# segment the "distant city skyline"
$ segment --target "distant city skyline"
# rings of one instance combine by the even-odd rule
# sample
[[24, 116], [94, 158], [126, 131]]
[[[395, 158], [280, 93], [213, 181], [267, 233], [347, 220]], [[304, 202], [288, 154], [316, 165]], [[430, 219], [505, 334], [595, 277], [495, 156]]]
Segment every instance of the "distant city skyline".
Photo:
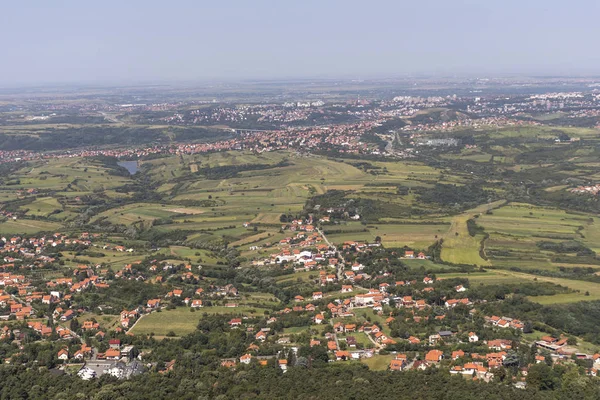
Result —
[[452, 1], [433, 0], [417, 2], [382, 1], [364, 2], [354, 1], [234, 1], [210, 2], [182, 0], [167, 3], [152, 0], [119, 2], [112, 0], [91, 3], [68, 0], [55, 2], [31, 1], [25, 2], [6, 2], [0, 6], [0, 34], [3, 39], [0, 78], [0, 86], [82, 83], [91, 84], [261, 79], [324, 78], [347, 78], [364, 79], [401, 76], [409, 74], [449, 76], [521, 74], [526, 75], [600, 75], [600, 55], [596, 50], [595, 42], [600, 33], [597, 17], [600, 13], [600, 5], [597, 1], [583, 0], [572, 4], [551, 0], [484, 2], [474, 0]]

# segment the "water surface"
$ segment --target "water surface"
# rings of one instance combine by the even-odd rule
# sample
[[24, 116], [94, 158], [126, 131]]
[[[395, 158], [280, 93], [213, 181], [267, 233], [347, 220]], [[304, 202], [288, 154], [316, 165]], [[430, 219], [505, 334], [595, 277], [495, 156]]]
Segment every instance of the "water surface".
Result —
[[127, 169], [130, 174], [132, 175], [136, 173], [139, 170], [138, 161], [119, 161], [117, 164]]

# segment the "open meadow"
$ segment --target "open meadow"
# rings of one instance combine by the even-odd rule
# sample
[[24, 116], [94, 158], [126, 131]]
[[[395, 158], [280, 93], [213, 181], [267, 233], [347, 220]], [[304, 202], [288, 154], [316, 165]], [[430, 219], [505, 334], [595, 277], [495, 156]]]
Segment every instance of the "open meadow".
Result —
[[181, 337], [194, 331], [198, 323], [204, 314], [225, 314], [233, 317], [257, 315], [263, 315], [264, 309], [243, 306], [233, 308], [221, 306], [197, 308], [193, 313], [189, 307], [182, 307], [172, 310], [166, 310], [159, 312], [154, 312], [143, 317], [138, 321], [130, 332], [136, 335], [153, 335], [156, 337], [165, 337], [170, 333], [175, 333], [175, 337]]
[[506, 202], [502, 200], [487, 204], [479, 206], [453, 218], [450, 228], [444, 236], [441, 255], [442, 260], [455, 264], [463, 264], [481, 266], [490, 265], [490, 262], [481, 257], [482, 242], [484, 238], [482, 234], [477, 234], [471, 237], [467, 224], [468, 220], [500, 206]]

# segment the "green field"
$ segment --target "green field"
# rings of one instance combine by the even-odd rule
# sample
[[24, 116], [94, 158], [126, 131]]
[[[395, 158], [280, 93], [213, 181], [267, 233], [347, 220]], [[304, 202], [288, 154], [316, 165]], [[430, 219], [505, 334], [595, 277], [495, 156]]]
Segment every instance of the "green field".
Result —
[[504, 270], [489, 270], [488, 272], [482, 273], [457, 273], [439, 274], [438, 276], [445, 278], [461, 277], [468, 278], [472, 284], [496, 285], [497, 284], [516, 284], [526, 282], [547, 282], [567, 287], [578, 292], [572, 293], [564, 293], [548, 296], [535, 296], [529, 297], [530, 300], [541, 304], [550, 304], [569, 303], [581, 301], [585, 301], [600, 300], [600, 283], [589, 282], [582, 280], [548, 277]]
[[[75, 258], [85, 260], [92, 264], [105, 264], [115, 271], [121, 269], [126, 265], [142, 259], [149, 253], [143, 252], [136, 252], [132, 253], [124, 252], [117, 252], [113, 250], [103, 250], [100, 248], [94, 248], [93, 251], [99, 253], [105, 254], [104, 257], [91, 256], [84, 254], [76, 256], [74, 252], [66, 251], [63, 254], [66, 259], [72, 260]], [[77, 264], [72, 262], [66, 261], [66, 265]]]
[[310, 330], [310, 331], [313, 336], [317, 336], [324, 330], [327, 325], [326, 324], [322, 324], [320, 325], [314, 325], [298, 327], [294, 327], [284, 328], [283, 333], [283, 334], [287, 335], [288, 334], [297, 334], [302, 333], [308, 330]]
[[84, 321], [95, 319], [100, 325], [100, 329], [106, 332], [110, 330], [114, 330], [115, 328], [120, 326], [120, 315], [101, 315], [93, 313], [87, 313], [87, 312], [77, 317], [78, 322], [82, 325]]
[[504, 200], [500, 200], [493, 203], [482, 205], [453, 218], [450, 228], [444, 236], [444, 241], [442, 247], [441, 257], [444, 261], [456, 264], [464, 264], [482, 266], [490, 265], [489, 261], [482, 258], [480, 254], [481, 243], [483, 239], [483, 235], [470, 236], [467, 226], [467, 220], [500, 206], [506, 202]]
[[131, 181], [129, 179], [121, 176], [111, 175], [109, 170], [98, 163], [84, 158], [57, 158], [33, 162], [31, 165], [20, 170], [11, 175], [11, 182], [19, 182], [10, 186], [11, 189], [35, 189], [39, 190], [48, 189], [58, 191], [78, 192], [79, 194], [91, 192], [100, 189], [105, 190], [115, 188]]
[[194, 215], [206, 212], [199, 208], [194, 208], [175, 206], [171, 206], [162, 204], [135, 203], [122, 207], [114, 208], [98, 215], [94, 220], [103, 219], [107, 219], [113, 223], [129, 224], [140, 221], [152, 221], [163, 218], [171, 218], [179, 216], [183, 214], [188, 215]]
[[446, 272], [455, 270], [456, 268], [448, 265], [436, 263], [430, 260], [425, 259], [421, 260], [422, 259], [403, 259], [402, 262], [409, 268], [414, 269], [418, 269], [423, 268], [428, 271], [445, 273]]
[[[233, 246], [244, 246], [249, 243], [257, 243], [276, 233], [280, 226], [279, 218], [282, 213], [295, 213], [301, 211], [309, 198], [330, 190], [355, 190], [359, 196], [365, 195], [371, 198], [379, 198], [384, 195], [396, 197], [395, 202], [410, 204], [415, 197], [400, 198], [393, 195], [393, 184], [401, 184], [413, 187], [424, 185], [420, 180], [438, 179], [440, 171], [416, 162], [397, 162], [393, 163], [373, 162], [376, 166], [389, 170], [385, 176], [374, 176], [351, 165], [353, 161], [333, 160], [317, 156], [298, 156], [284, 151], [258, 155], [245, 152], [224, 152], [215, 154], [195, 155], [153, 160], [144, 163], [144, 169], [151, 178], [162, 183], [158, 191], [169, 196], [173, 202], [205, 201], [212, 200], [215, 205], [204, 209], [204, 214], [182, 217], [173, 217], [173, 223], [156, 227], [164, 231], [179, 229], [202, 231], [226, 228], [233, 225], [237, 228], [248, 221], [267, 233], [245, 236], [246, 231], [232, 232], [218, 232], [231, 236]], [[381, 236], [384, 244], [391, 246], [410, 246], [425, 248], [435, 241], [435, 235], [442, 233], [444, 227], [422, 225], [413, 227], [402, 225], [383, 226], [363, 232], [357, 232], [365, 228], [356, 222], [356, 230], [333, 235], [331, 240], [373, 240], [377, 236]], [[190, 165], [200, 165], [204, 168], [211, 167], [251, 164], [274, 165], [285, 160], [289, 165], [275, 168], [240, 172], [238, 176], [212, 180], [190, 172]], [[106, 211], [103, 215], [115, 221], [122, 217], [129, 222], [156, 218], [156, 215], [126, 209]], [[176, 179], [180, 182], [173, 186], [169, 179]], [[380, 179], [385, 181], [380, 187], [375, 184]]]
[[[544, 241], [558, 242], [565, 241], [578, 241], [588, 246], [593, 250], [598, 248], [600, 241], [600, 224], [596, 219], [586, 215], [575, 213], [569, 213], [555, 208], [541, 207], [520, 203], [512, 203], [494, 210], [491, 214], [480, 215], [476, 223], [484, 228], [489, 237], [485, 242], [486, 253], [490, 258], [492, 265], [505, 268], [516, 267], [523, 269], [556, 269], [556, 264], [552, 262], [553, 253], [538, 249], [537, 243]], [[564, 263], [582, 263], [573, 255], [565, 254], [560, 256]]]
[[310, 271], [302, 271], [304, 272], [291, 273], [293, 274], [286, 275], [282, 275], [275, 278], [275, 281], [279, 284], [285, 283], [288, 282], [294, 282], [299, 280], [302, 281], [308, 281], [310, 280], [310, 276], [317, 277], [318, 277], [318, 272]]
[[21, 210], [28, 210], [27, 215], [32, 215], [46, 217], [56, 210], [63, 210], [63, 206], [53, 197], [43, 197], [41, 198], [37, 198], [34, 202], [30, 203], [25, 206], [20, 207]]
[[0, 220], [0, 233], [9, 235], [14, 234], [32, 234], [43, 231], [50, 232], [54, 232], [61, 229], [62, 225], [59, 223], [47, 221], [23, 219], [15, 220], [8, 220], [1, 222]]
[[382, 371], [387, 370], [391, 361], [395, 358], [395, 354], [389, 354], [387, 355], [374, 355], [374, 357], [361, 359], [361, 362], [369, 367], [369, 369], [377, 371]]
[[158, 337], [166, 337], [169, 332], [174, 332], [178, 338], [193, 332], [204, 313], [211, 314], [231, 314], [232, 316], [249, 315], [263, 315], [265, 309], [246, 307], [240, 307], [230, 308], [222, 306], [215, 307], [203, 307], [193, 312], [187, 307], [182, 307], [172, 310], [165, 310], [161, 312], [154, 312], [141, 318], [134, 327], [131, 332], [137, 335], [148, 335], [153, 334]]
[[[142, 173], [161, 196], [136, 198], [136, 203], [127, 200], [135, 194], [122, 189], [123, 185], [139, 183], [134, 177], [116, 175], [96, 159], [74, 158], [38, 161], [12, 173], [6, 184], [0, 185], [0, 198], [13, 199], [22, 196], [17, 208], [36, 220], [22, 218], [0, 222], [0, 233], [5, 234], [31, 234], [42, 231], [59, 231], [71, 225], [88, 206], [77, 197], [101, 195], [106, 206], [92, 216], [88, 224], [112, 232], [107, 244], [123, 243], [123, 226], [134, 226], [140, 233], [149, 230], [165, 241], [173, 231], [186, 231], [182, 240], [161, 245], [157, 255], [165, 256], [176, 264], [189, 262], [216, 269], [227, 260], [216, 250], [225, 245], [239, 250], [247, 265], [254, 259], [264, 258], [279, 250], [273, 243], [292, 234], [281, 230], [280, 215], [301, 213], [309, 199], [332, 190], [344, 190], [348, 201], [370, 200], [377, 203], [384, 215], [322, 226], [329, 240], [337, 244], [353, 240], [373, 242], [378, 236], [385, 247], [425, 250], [442, 238], [441, 260], [450, 264], [463, 264], [503, 269], [470, 277], [475, 284], [515, 283], [518, 279], [533, 279], [533, 275], [516, 276], [510, 269], [516, 267], [522, 270], [555, 270], [562, 266], [599, 266], [591, 257], [585, 260], [575, 254], [557, 254], [539, 249], [539, 242], [577, 241], [595, 251], [600, 251], [600, 220], [595, 216], [528, 204], [499, 200], [464, 211], [420, 201], [419, 194], [441, 181], [460, 187], [471, 179], [468, 174], [430, 166], [420, 161], [368, 161], [369, 167], [379, 172], [370, 174], [356, 159], [333, 158], [282, 151], [259, 154], [246, 151], [226, 151], [215, 153], [163, 157], [141, 162]], [[446, 162], [458, 160], [475, 164], [500, 164], [514, 172], [531, 171], [547, 166], [515, 162], [522, 152], [537, 149], [538, 143], [519, 148], [503, 142], [484, 148], [467, 149], [442, 155]], [[149, 245], [135, 233], [130, 233], [128, 243], [137, 250], [132, 254], [94, 248], [105, 257], [80, 255], [65, 250], [66, 265], [71, 266], [75, 257], [93, 264], [104, 263], [115, 270], [151, 254]], [[597, 286], [582, 281], [562, 280], [578, 292], [534, 299], [542, 303], [567, 302], [600, 298]], [[523, 138], [551, 138], [554, 133], [547, 128], [498, 129], [489, 134], [490, 141]], [[287, 290], [309, 290], [318, 272], [303, 272], [275, 277], [275, 284]], [[580, 149], [572, 151], [582, 173], [595, 172], [600, 165], [590, 152]], [[446, 275], [453, 267], [426, 260], [405, 260], [409, 268], [427, 270]], [[202, 170], [224, 166], [240, 166], [241, 170], [221, 178], [210, 179]], [[557, 180], [548, 188], [547, 193], [560, 193], [568, 187], [558, 184], [567, 174], [557, 170]], [[472, 219], [482, 229], [473, 236], [468, 233], [467, 221]], [[505, 190], [489, 182], [491, 191], [501, 199]], [[569, 132], [592, 138], [592, 131], [585, 130]], [[36, 195], [25, 195], [21, 192], [28, 189], [43, 191]], [[262, 303], [256, 297], [246, 302]], [[250, 250], [250, 246], [262, 246], [262, 249]], [[245, 168], [256, 163], [260, 168]]]

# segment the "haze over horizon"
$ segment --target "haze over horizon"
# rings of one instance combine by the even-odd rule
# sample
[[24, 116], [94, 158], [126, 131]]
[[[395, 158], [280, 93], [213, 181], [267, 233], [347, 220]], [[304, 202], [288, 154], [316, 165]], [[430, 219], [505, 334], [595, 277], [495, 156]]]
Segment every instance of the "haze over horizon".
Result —
[[404, 4], [392, 1], [359, 2], [354, 0], [325, 2], [229, 1], [209, 4], [186, 0], [174, 2], [140, 1], [117, 2], [112, 0], [95, 3], [68, 1], [48, 3], [35, 0], [28, 2], [10, 2], [0, 5], [0, 34], [5, 40], [0, 68], [0, 85], [127, 82], [305, 78], [363, 78], [419, 74], [485, 74], [596, 75], [600, 74], [600, 55], [586, 44], [600, 35], [600, 27], [596, 20], [600, 12], [600, 3], [588, 0], [580, 1], [577, 7], [563, 2], [533, 0], [526, 2], [511, 0], [495, 3], [471, 0], [450, 2], [434, 0]]

